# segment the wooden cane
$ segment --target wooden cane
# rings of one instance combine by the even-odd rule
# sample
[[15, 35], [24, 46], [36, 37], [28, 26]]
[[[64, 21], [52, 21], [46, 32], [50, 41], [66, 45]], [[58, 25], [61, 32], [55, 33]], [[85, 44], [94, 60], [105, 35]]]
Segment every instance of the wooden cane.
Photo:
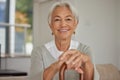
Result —
[[[60, 68], [59, 75], [59, 80], [65, 80], [65, 71], [67, 68], [67, 64], [65, 63], [64, 62]], [[80, 80], [83, 80], [83, 74], [80, 74]]]

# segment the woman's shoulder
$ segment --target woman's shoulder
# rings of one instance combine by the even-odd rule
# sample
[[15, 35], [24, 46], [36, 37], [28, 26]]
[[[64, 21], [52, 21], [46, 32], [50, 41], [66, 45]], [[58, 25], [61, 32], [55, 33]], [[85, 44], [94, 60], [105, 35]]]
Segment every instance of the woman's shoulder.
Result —
[[53, 40], [50, 41], [44, 44], [39, 46], [35, 46], [32, 51], [32, 53], [38, 52], [36, 53], [48, 52], [48, 48], [54, 45], [51, 44], [53, 44]]
[[88, 48], [90, 46], [84, 43], [80, 42], [79, 41], [79, 46], [77, 47], [82, 48]]
[[44, 51], [45, 53], [46, 49], [45, 45], [40, 45], [42, 46], [37, 46], [33, 48], [32, 53], [33, 54], [39, 54], [43, 52]]
[[90, 46], [87, 45], [81, 42], [80, 41], [77, 49], [82, 52], [86, 53], [90, 53], [91, 51]]
[[85, 48], [89, 47], [89, 46], [77, 40], [72, 40], [72, 43], [73, 45], [78, 47], [79, 48]]
[[44, 45], [40, 45], [42, 46], [35, 46], [33, 49], [33, 51], [39, 51], [45, 48]]

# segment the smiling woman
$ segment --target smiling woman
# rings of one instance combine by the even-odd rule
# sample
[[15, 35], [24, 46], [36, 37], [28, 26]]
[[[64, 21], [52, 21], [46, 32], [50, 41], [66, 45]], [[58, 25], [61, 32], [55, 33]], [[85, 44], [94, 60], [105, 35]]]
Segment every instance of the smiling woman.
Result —
[[76, 29], [77, 25], [79, 21], [78, 16], [75, 10], [72, 5], [68, 2], [61, 1], [59, 2], [55, 2], [52, 7], [48, 17], [48, 21], [51, 31], [53, 34], [53, 40], [48, 42], [43, 45], [33, 49], [31, 59], [31, 65], [30, 76], [30, 80], [57, 80], [59, 79], [58, 74], [62, 65], [63, 64], [65, 63], [67, 67], [66, 69], [68, 70], [66, 73], [66, 77], [65, 75], [66, 80], [78, 80], [81, 75], [83, 75], [82, 79], [87, 80], [99, 80], [99, 76], [97, 73], [96, 68], [94, 65], [94, 61], [93, 56], [90, 49], [87, 45], [85, 45], [78, 41], [74, 40], [72, 40], [72, 36], [74, 33]]

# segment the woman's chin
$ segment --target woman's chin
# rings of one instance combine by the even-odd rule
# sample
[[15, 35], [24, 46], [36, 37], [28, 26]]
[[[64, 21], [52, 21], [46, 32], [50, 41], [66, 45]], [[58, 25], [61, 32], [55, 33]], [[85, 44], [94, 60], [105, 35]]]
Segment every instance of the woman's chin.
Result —
[[71, 39], [71, 35], [69, 34], [63, 34], [59, 35], [56, 35], [55, 37], [60, 40], [62, 40]]
[[59, 37], [59, 40], [66, 40], [71, 38], [69, 37], [63, 36], [65, 37]]

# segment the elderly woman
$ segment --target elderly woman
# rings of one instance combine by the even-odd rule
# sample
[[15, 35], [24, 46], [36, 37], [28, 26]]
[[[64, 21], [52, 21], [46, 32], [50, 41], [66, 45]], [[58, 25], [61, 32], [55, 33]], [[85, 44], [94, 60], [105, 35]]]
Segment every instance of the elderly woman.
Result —
[[[82, 75], [84, 80], [98, 80], [99, 77], [94, 66], [93, 61], [92, 55], [89, 47], [77, 41], [71, 39], [72, 35], [75, 34], [75, 30], [79, 21], [77, 13], [75, 9], [70, 3], [66, 2], [58, 2], [54, 4], [50, 12], [48, 20], [50, 28], [54, 37], [54, 40], [51, 41], [40, 47], [35, 48], [32, 53], [31, 62], [31, 67], [30, 80], [58, 80], [59, 78], [58, 73], [62, 64], [65, 63], [67, 64], [67, 70], [65, 74], [65, 79], [68, 80], [79, 80], [79, 77]], [[81, 75], [79, 75], [80, 73]]]

